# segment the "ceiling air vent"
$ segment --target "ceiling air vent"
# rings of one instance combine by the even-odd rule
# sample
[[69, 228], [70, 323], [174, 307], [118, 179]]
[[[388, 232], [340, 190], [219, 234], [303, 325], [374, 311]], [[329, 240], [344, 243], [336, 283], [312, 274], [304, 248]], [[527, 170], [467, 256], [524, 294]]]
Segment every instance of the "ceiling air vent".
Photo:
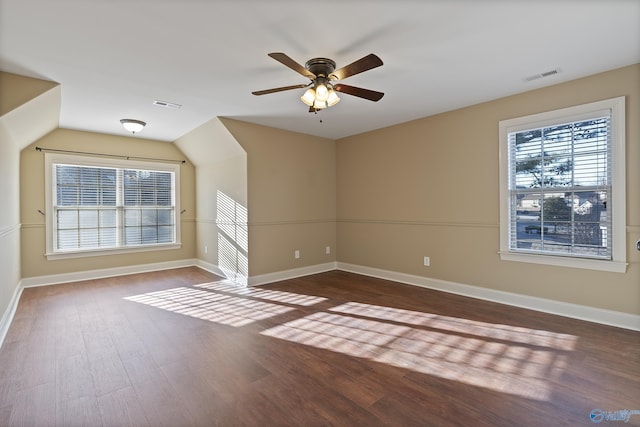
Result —
[[554, 69], [537, 74], [530, 76], [524, 78], [523, 80], [527, 82], [533, 81], [539, 79], [555, 75], [561, 72], [561, 68], [558, 68]]
[[182, 105], [165, 101], [155, 100], [153, 103], [154, 105], [166, 108], [176, 109], [180, 109], [182, 106]]

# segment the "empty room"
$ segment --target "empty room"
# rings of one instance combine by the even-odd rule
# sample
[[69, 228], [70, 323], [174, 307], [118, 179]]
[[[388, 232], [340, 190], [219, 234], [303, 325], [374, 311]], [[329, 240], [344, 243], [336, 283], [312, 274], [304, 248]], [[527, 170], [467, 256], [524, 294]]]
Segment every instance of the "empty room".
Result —
[[0, 426], [543, 426], [640, 425], [640, 2], [635, 0], [481, 1], [220, 1], [0, 0], [0, 289]]

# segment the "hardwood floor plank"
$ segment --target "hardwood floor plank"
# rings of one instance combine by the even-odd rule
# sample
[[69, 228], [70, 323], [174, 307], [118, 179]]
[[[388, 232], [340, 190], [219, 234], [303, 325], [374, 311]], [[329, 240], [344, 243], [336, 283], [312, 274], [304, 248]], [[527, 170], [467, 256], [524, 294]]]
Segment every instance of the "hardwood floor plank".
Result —
[[21, 390], [16, 393], [16, 399], [12, 409], [12, 414], [9, 426], [49, 426], [54, 424], [56, 417], [56, 391], [54, 383], [47, 383], [30, 388], [32, 389]]
[[379, 400], [386, 394], [386, 388], [376, 380], [374, 374], [369, 373], [353, 378], [347, 376], [335, 378], [335, 387], [337, 391], [363, 408], [369, 408]]
[[29, 389], [42, 384], [51, 383], [55, 381], [56, 374], [55, 367], [56, 366], [55, 335], [47, 331], [41, 330], [34, 330], [29, 335], [28, 340], [23, 341], [24, 350], [22, 359], [18, 361], [17, 372], [15, 383], [17, 390]]
[[112, 347], [123, 361], [130, 358], [145, 356], [149, 356], [149, 352], [147, 348], [138, 333], [131, 328], [129, 322], [124, 315], [112, 322], [109, 331]]
[[106, 426], [129, 427], [153, 427], [149, 422], [143, 410], [140, 402], [136, 393], [132, 387], [127, 387], [102, 395], [98, 397], [98, 404], [102, 421], [102, 425]]
[[80, 354], [56, 360], [55, 376], [56, 394], [58, 402], [65, 402], [82, 398], [94, 397], [95, 395], [92, 375], [88, 360], [85, 354]]
[[164, 377], [158, 377], [152, 381], [139, 384], [134, 384], [135, 391], [144, 415], [152, 426], [165, 426], [169, 427], [180, 426], [191, 426], [195, 424], [190, 413], [184, 406], [175, 390]]
[[17, 378], [20, 371], [18, 370], [24, 357], [24, 352], [26, 348], [22, 341], [13, 341], [11, 342], [5, 342], [0, 350], [0, 407], [6, 407], [12, 405], [15, 399], [16, 391], [18, 390], [17, 383]]
[[94, 394], [99, 397], [105, 394], [111, 393], [120, 389], [131, 387], [129, 377], [124, 367], [122, 362], [118, 356], [109, 355], [105, 355], [100, 357], [92, 357], [89, 359], [90, 371], [93, 380]]
[[[567, 426], [592, 425], [588, 415], [596, 407], [604, 411], [640, 410], [640, 333], [424, 289], [339, 271], [318, 274], [249, 289], [238, 287], [196, 267], [25, 289], [0, 354], [0, 425], [59, 426], [359, 426]], [[633, 415], [625, 425], [640, 425], [640, 415]]]
[[162, 373], [155, 361], [150, 355], [142, 355], [144, 356], [131, 357], [123, 360], [123, 365], [132, 384], [135, 385], [141, 385], [154, 382]]
[[86, 353], [85, 343], [82, 331], [78, 325], [74, 325], [73, 321], [66, 321], [62, 322], [58, 322], [55, 335], [55, 348], [56, 352], [55, 355], [56, 359], [63, 359], [67, 357], [81, 355]]
[[280, 410], [279, 404], [276, 404], [263, 393], [253, 387], [240, 393], [235, 396], [235, 400], [224, 413], [217, 414], [218, 424], [211, 424], [209, 425], [230, 426], [260, 426], [264, 425], [281, 426], [289, 426], [296, 425], [293, 414]]
[[210, 387], [208, 382], [201, 379], [202, 373], [192, 371], [185, 362], [176, 362], [161, 367], [162, 372], [167, 379], [175, 393], [175, 399], [180, 401], [178, 404], [185, 408], [189, 414], [195, 425], [217, 424], [220, 417], [225, 414], [226, 404], [225, 400], [218, 395], [213, 387]]
[[[288, 421], [282, 425], [296, 426], [300, 425], [317, 426], [333, 425], [324, 417], [322, 412], [318, 411], [318, 407], [312, 404], [312, 400], [320, 398], [311, 388], [312, 384], [298, 379], [296, 376], [288, 375], [283, 377], [273, 378], [256, 383], [255, 388], [269, 402], [267, 406], [271, 411], [263, 414], [264, 418], [286, 419]], [[346, 422], [350, 418], [346, 418], [342, 421]], [[353, 422], [352, 425], [358, 425]]]
[[0, 406], [0, 425], [5, 426], [10, 426], [11, 421], [12, 406], [8, 405], [9, 406]]
[[58, 407], [56, 415], [56, 425], [65, 426], [98, 426], [103, 425], [99, 409], [97, 400], [95, 396], [84, 396], [58, 402]]

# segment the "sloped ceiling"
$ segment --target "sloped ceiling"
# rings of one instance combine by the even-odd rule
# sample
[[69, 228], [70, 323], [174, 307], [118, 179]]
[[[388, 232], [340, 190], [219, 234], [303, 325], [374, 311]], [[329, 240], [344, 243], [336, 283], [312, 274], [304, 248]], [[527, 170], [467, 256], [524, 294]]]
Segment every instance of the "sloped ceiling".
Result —
[[59, 84], [52, 82], [17, 75], [8, 73], [0, 72], [0, 92], [2, 96], [0, 102], [0, 125], [4, 128], [7, 141], [2, 142], [12, 144], [21, 150], [36, 140], [57, 128], [59, 122], [61, 99], [61, 89]]
[[246, 153], [227, 129], [224, 125], [218, 118], [213, 118], [175, 141], [176, 146], [185, 154], [194, 165], [199, 166], [212, 165], [218, 163], [223, 162], [227, 159], [245, 155]]
[[[0, 0], [0, 70], [61, 83], [60, 127], [113, 134], [127, 135], [118, 120], [131, 117], [148, 123], [140, 137], [171, 142], [215, 117], [226, 117], [335, 139], [640, 62], [640, 2], [636, 0], [422, 0], [326, 0], [320, 3], [303, 0], [258, 1], [240, 0], [164, 0], [160, 1], [66, 0]], [[308, 80], [267, 56], [268, 52], [284, 52], [300, 63], [314, 57], [330, 57], [342, 66], [373, 52], [383, 59], [384, 66], [349, 78], [345, 83], [384, 92], [384, 99], [375, 103], [344, 94], [339, 105], [312, 115], [300, 100], [302, 89], [255, 97], [250, 91], [309, 82]], [[154, 99], [182, 105], [181, 109], [168, 109], [153, 105]], [[552, 69], [560, 72], [544, 78], [536, 78]]]

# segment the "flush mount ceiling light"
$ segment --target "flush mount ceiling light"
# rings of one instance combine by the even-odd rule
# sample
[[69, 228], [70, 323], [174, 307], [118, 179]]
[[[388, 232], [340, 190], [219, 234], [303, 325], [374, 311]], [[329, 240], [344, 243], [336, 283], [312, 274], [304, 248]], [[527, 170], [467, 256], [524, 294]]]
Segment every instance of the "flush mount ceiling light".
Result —
[[146, 123], [142, 121], [133, 119], [121, 119], [120, 122], [126, 130], [134, 134], [142, 130], [146, 125]]
[[356, 61], [337, 70], [335, 61], [327, 58], [314, 58], [306, 62], [304, 67], [284, 53], [276, 52], [267, 55], [312, 81], [311, 83], [288, 86], [251, 92], [255, 95], [262, 95], [289, 90], [309, 87], [301, 97], [302, 102], [309, 106], [309, 112], [314, 112], [337, 104], [340, 100], [336, 92], [344, 93], [372, 101], [377, 102], [383, 97], [384, 93], [334, 82], [383, 65], [382, 60], [374, 54], [370, 54]]

